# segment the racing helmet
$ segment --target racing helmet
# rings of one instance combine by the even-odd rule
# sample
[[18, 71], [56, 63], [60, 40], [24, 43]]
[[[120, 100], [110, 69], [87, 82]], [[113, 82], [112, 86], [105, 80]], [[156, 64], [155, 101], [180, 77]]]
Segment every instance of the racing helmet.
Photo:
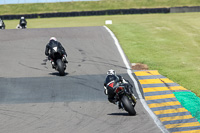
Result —
[[52, 37], [51, 36], [50, 41], [52, 40], [56, 41], [58, 40], [54, 37]]
[[107, 71], [107, 75], [116, 75], [116, 74], [115, 70], [111, 69]]
[[21, 17], [21, 19], [24, 19], [24, 17]]

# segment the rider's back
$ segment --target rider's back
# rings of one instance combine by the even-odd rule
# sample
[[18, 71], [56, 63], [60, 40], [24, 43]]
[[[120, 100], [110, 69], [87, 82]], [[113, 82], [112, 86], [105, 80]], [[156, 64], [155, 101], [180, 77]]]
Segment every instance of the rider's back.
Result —
[[119, 80], [117, 76], [113, 75], [108, 75], [105, 80], [104, 84], [105, 86], [111, 84], [109, 83], [113, 82], [113, 86], [115, 86], [117, 84], [118, 80]]
[[54, 50], [52, 49], [55, 47], [57, 47], [57, 52], [61, 51], [61, 47], [59, 42], [52, 40], [49, 42], [49, 47], [51, 54]]

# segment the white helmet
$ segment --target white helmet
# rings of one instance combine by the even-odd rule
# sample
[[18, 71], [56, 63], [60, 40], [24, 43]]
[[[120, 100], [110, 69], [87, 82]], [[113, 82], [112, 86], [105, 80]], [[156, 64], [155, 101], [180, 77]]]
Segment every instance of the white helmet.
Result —
[[109, 71], [108, 69], [107, 75], [116, 75], [116, 74], [115, 70], [111, 69]]
[[21, 19], [24, 19], [24, 17], [21, 17]]
[[56, 41], [58, 40], [54, 37], [52, 37], [51, 36], [50, 41], [52, 40]]

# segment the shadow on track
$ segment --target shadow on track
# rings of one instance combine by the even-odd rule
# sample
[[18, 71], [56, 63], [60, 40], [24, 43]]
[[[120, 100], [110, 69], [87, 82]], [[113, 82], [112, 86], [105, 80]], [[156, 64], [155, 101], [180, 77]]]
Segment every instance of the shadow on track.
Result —
[[[60, 78], [60, 76], [59, 72], [52, 72], [54, 73], [49, 73], [49, 75], [59, 76]], [[70, 73], [65, 73], [65, 75], [64, 76], [70, 75], [68, 74]], [[62, 75], [61, 77], [63, 77]]]
[[127, 113], [110, 113], [112, 114], [108, 114], [106, 115], [117, 116], [132, 116]]

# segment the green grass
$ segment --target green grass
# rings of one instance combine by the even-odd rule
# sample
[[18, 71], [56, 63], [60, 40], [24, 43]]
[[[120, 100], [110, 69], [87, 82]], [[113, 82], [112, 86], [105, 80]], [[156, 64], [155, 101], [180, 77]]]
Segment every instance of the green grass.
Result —
[[101, 0], [99, 1], [72, 2], [65, 2], [51, 3], [47, 3], [27, 4], [17, 4], [0, 5], [0, 15], [17, 14], [25, 14], [40, 13], [59, 12], [63, 12], [82, 11], [88, 11], [101, 10], [116, 9], [120, 9], [139, 8], [144, 8], [163, 7], [167, 7], [186, 6], [200, 6], [200, 1], [198, 0]]
[[[131, 63], [143, 63], [148, 65], [150, 69], [154, 70], [158, 70], [161, 74], [165, 76], [184, 87], [192, 91], [198, 95], [196, 96], [200, 96], [199, 86], [200, 86], [200, 30], [200, 13], [182, 13], [178, 14], [157, 14], [135, 15], [123, 15], [105, 16], [77, 17], [55, 18], [32, 19], [28, 19], [28, 28], [39, 28], [68, 27], [91, 26], [103, 26], [106, 19], [107, 20], [113, 20], [113, 25], [107, 25], [114, 33], [117, 37], [125, 53], [129, 59]], [[5, 20], [6, 26], [10, 29], [15, 28], [18, 23], [18, 20]]]
[[181, 14], [149, 15], [138, 15], [132, 16], [132, 20], [130, 19], [120, 24], [109, 26], [116, 35], [120, 42], [126, 54], [131, 62], [138, 62], [146, 64], [151, 68], [149, 69], [158, 70], [163, 75], [169, 78], [175, 82], [194, 92], [199, 96], [200, 96], [199, 88], [200, 84], [199, 82], [200, 78], [200, 53], [199, 55], [200, 47], [200, 25], [199, 21], [200, 13], [189, 13], [185, 14]]

